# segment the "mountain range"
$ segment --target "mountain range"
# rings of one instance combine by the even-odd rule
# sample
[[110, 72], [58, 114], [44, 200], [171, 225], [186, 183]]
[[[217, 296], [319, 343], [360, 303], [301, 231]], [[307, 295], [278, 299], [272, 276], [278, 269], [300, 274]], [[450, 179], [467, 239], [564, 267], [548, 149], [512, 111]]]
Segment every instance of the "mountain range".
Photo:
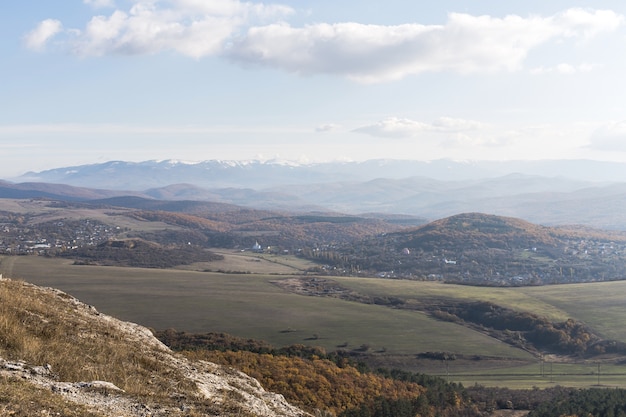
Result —
[[444, 181], [455, 181], [501, 177], [513, 173], [546, 177], [565, 178], [593, 182], [626, 182], [626, 163], [585, 160], [485, 161], [456, 161], [444, 159], [428, 161], [377, 159], [358, 162], [331, 162], [304, 164], [276, 161], [231, 161], [211, 160], [192, 163], [173, 160], [133, 162], [121, 161], [111, 161], [103, 163], [58, 168], [37, 172], [28, 172], [10, 181], [17, 182], [42, 182], [59, 183], [92, 188], [143, 190], [172, 184], [187, 183], [206, 188], [248, 187], [257, 189], [290, 184], [303, 184], [348, 181], [362, 182], [380, 178], [399, 179], [414, 177], [426, 177]]
[[583, 160], [529, 161], [485, 161], [461, 162], [446, 160], [430, 161], [373, 160], [362, 162], [334, 162], [302, 165], [277, 162], [263, 162], [209, 161], [190, 163], [169, 160], [137, 162], [114, 161], [98, 164], [67, 167], [38, 172], [30, 172], [9, 181], [0, 182], [0, 197], [33, 198], [38, 197], [82, 201], [124, 196], [135, 196], [149, 199], [203, 201], [233, 204], [251, 208], [304, 212], [329, 211], [351, 214], [378, 213], [408, 215], [433, 220], [465, 212], [478, 212], [515, 217], [546, 225], [578, 224], [610, 229], [626, 230], [626, 212], [621, 208], [626, 206], [626, 164]]

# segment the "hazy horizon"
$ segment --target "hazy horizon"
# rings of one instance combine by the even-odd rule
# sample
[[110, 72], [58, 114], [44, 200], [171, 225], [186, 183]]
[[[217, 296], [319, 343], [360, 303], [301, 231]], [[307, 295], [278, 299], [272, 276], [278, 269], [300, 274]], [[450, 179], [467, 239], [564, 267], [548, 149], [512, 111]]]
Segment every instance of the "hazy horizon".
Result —
[[385, 159], [420, 160], [531, 160], [582, 159], [626, 162], [626, 109], [622, 102], [626, 86], [621, 80], [626, 69], [626, 3], [615, 1], [567, 1], [508, 4], [491, 0], [477, 4], [450, 0], [433, 4], [408, 4], [396, 0], [389, 2], [263, 2], [171, 0], [79, 0], [54, 4], [43, 0], [26, 0], [0, 5], [0, 44], [7, 63], [0, 70], [4, 81], [0, 102], [0, 178], [11, 178], [31, 171], [112, 161], [181, 160], [283, 160], [303, 162]]

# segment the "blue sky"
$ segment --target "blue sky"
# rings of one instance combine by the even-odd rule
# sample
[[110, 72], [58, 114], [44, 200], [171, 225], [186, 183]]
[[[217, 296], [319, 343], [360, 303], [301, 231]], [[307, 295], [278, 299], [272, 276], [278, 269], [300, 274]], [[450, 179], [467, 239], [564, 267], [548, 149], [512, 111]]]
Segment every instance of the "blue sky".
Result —
[[9, 178], [27, 171], [116, 160], [174, 159], [192, 161], [215, 159], [275, 159], [303, 162], [383, 158], [429, 160], [442, 158], [484, 160], [583, 158], [626, 162], [626, 3], [622, 1], [451, 1], [429, 2], [385, 1], [325, 1], [242, 2], [234, 0], [19, 0], [0, 4], [0, 47], [4, 55], [0, 69], [0, 126], [1, 178]]

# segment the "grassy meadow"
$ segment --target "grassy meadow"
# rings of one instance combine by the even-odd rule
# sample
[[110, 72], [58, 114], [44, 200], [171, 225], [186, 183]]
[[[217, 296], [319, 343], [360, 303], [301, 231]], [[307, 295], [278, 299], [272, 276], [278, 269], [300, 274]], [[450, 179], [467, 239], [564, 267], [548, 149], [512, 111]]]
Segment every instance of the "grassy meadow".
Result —
[[[297, 295], [275, 285], [273, 281], [295, 276], [308, 266], [297, 259], [288, 257], [260, 258], [256, 255], [232, 252], [227, 255], [220, 265], [198, 265], [185, 269], [150, 269], [72, 265], [72, 261], [32, 256], [0, 257], [0, 271], [4, 276], [61, 289], [106, 313], [156, 329], [172, 328], [192, 332], [226, 332], [237, 336], [264, 340], [276, 346], [301, 343], [320, 346], [332, 351], [341, 346], [346, 349], [365, 350], [387, 364], [395, 363], [407, 369], [441, 375], [470, 386], [475, 383], [526, 388], [556, 385], [591, 386], [598, 384], [597, 362], [570, 364], [546, 360], [542, 366], [539, 359], [478, 332], [453, 323], [436, 321], [421, 313], [353, 302], [332, 298]], [[519, 310], [529, 311], [561, 321], [569, 317], [586, 322], [605, 337], [626, 341], [626, 329], [621, 325], [626, 318], [626, 282], [517, 288], [487, 288], [447, 285], [436, 283], [368, 278], [333, 278], [343, 286], [367, 295], [394, 296], [416, 303], [434, 299], [484, 300]], [[626, 366], [602, 363], [599, 385], [626, 387]], [[416, 353], [439, 351], [453, 352], [465, 359], [446, 362], [418, 360]], [[225, 271], [246, 271], [250, 273], [217, 273], [217, 269]], [[490, 360], [470, 359], [479, 356]]]
[[504, 386], [514, 389], [546, 388], [557, 386], [563, 386], [581, 388], [599, 387], [604, 388], [626, 388], [626, 367], [622, 365], [601, 364], [599, 376], [597, 363], [592, 361], [587, 363], [558, 363], [544, 362], [543, 366], [540, 361], [535, 363], [516, 367], [509, 367], [479, 372], [464, 372], [454, 373], [454, 365], [452, 364], [447, 378], [452, 381], [460, 382], [465, 386], [471, 386], [475, 384], [487, 386]]
[[380, 295], [393, 296], [419, 303], [426, 300], [460, 299], [467, 301], [486, 301], [520, 311], [526, 311], [558, 321], [563, 321], [569, 318], [579, 320], [587, 324], [603, 337], [626, 342], [626, 281], [557, 285], [534, 287], [500, 288], [461, 286], [429, 282], [420, 282], [400, 280], [388, 280], [365, 278], [340, 278], [336, 279], [344, 286], [368, 295]]
[[[36, 257], [1, 258], [0, 271], [6, 271], [7, 262], [12, 262], [10, 276], [40, 285], [58, 288], [111, 315], [157, 329], [173, 328], [193, 332], [225, 332], [242, 337], [262, 339], [279, 346], [297, 343], [312, 344], [333, 350], [347, 342], [347, 348], [359, 348], [367, 344], [372, 352], [386, 350], [390, 353], [409, 354], [426, 351], [453, 350], [466, 355], [485, 354], [485, 349], [493, 356], [529, 359], [527, 354], [476, 332], [455, 324], [437, 322], [420, 313], [323, 297], [308, 297], [287, 292], [271, 282], [285, 276], [266, 274], [224, 274], [208, 272], [71, 265], [71, 261]], [[465, 340], [459, 347], [457, 340]]]
[[577, 284], [528, 288], [522, 288], [519, 292], [555, 307], [569, 316], [582, 320], [605, 338], [618, 340], [626, 342], [626, 281], [617, 281], [586, 284]]

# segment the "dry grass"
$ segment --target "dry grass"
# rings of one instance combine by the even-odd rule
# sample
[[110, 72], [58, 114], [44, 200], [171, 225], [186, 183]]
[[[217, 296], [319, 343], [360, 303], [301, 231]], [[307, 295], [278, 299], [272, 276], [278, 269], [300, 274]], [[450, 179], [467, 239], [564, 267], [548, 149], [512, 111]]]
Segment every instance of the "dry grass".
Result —
[[100, 380], [111, 382], [131, 395], [161, 401], [169, 398], [175, 393], [188, 393], [195, 390], [195, 386], [178, 371], [162, 359], [166, 353], [152, 346], [129, 342], [128, 337], [117, 328], [114, 322], [94, 319], [99, 313], [87, 310], [83, 305], [72, 303], [70, 297], [62, 293], [52, 294], [30, 285], [15, 281], [1, 280], [0, 285], [0, 356], [10, 360], [21, 360], [31, 365], [51, 365], [52, 371], [59, 380], [69, 382]]
[[73, 402], [68, 401], [59, 396], [54, 394], [48, 390], [36, 387], [29, 383], [20, 379], [0, 376], [0, 415], [10, 417], [54, 416], [75, 417], [103, 417], [103, 415], [89, 410], [88, 409]]
[[[0, 361], [0, 416], [61, 416], [116, 417], [121, 415], [138, 417], [148, 415], [177, 417], [275, 415], [268, 412], [266, 394], [246, 378], [239, 378], [239, 373], [229, 374], [227, 370], [209, 363], [193, 363], [179, 355], [175, 355], [155, 338], [146, 328], [99, 313], [93, 308], [60, 291], [38, 287], [24, 282], [0, 279], [0, 358], [5, 360]], [[100, 412], [90, 414], [72, 404], [68, 405], [70, 399]], [[292, 410], [288, 404], [279, 401], [276, 410]], [[101, 383], [88, 384], [92, 381], [103, 381], [116, 385]], [[254, 388], [251, 393], [244, 388], [249, 386]], [[69, 407], [77, 411], [66, 412]]]

